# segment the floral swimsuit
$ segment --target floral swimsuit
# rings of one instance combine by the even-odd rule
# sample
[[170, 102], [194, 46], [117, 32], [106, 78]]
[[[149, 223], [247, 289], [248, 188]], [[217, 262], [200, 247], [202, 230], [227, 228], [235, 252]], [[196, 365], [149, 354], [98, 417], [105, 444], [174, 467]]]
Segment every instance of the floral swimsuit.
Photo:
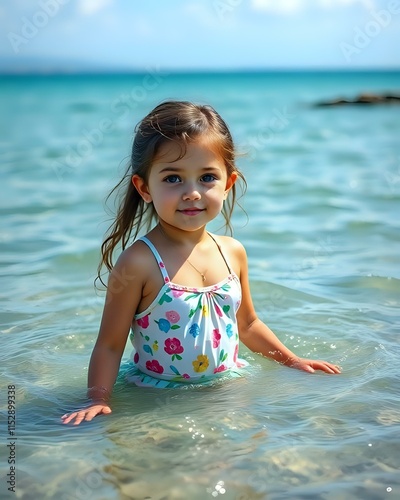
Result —
[[146, 310], [135, 316], [132, 325], [131, 341], [134, 347], [133, 360], [134, 364], [127, 377], [129, 381], [141, 386], [174, 387], [183, 383], [199, 383], [206, 382], [223, 373], [239, 377], [238, 369], [248, 364], [244, 360], [238, 360], [239, 339], [236, 315], [241, 299], [241, 288], [239, 279], [231, 270], [218, 244], [211, 235], [227, 265], [229, 276], [215, 285], [199, 288], [186, 287], [171, 282], [165, 267], [158, 252], [152, 243], [145, 237], [139, 238], [150, 248], [157, 262], [165, 283], [152, 303]]

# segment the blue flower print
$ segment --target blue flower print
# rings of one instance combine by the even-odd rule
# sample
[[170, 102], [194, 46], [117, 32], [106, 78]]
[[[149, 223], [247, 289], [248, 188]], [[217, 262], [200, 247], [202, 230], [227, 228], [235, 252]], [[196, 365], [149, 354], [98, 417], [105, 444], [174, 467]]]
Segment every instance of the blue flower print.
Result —
[[191, 334], [195, 339], [200, 333], [200, 328], [198, 324], [196, 323], [194, 323], [189, 329], [189, 334]]
[[233, 324], [228, 324], [226, 328], [226, 333], [229, 339], [230, 338], [233, 336], [232, 325]]
[[168, 333], [171, 327], [171, 325], [169, 321], [161, 317], [159, 321], [154, 321], [157, 323], [160, 330], [166, 333]]

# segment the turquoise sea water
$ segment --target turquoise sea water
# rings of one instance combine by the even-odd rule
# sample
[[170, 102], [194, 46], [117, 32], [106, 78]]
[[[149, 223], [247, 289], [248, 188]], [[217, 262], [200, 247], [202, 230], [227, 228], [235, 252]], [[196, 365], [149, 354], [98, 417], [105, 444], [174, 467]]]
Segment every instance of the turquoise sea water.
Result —
[[[400, 495], [400, 361], [399, 332], [400, 279], [399, 217], [400, 185], [400, 108], [393, 106], [315, 108], [310, 105], [321, 98], [352, 97], [363, 91], [400, 91], [400, 73], [303, 73], [174, 75], [155, 70], [143, 75], [4, 77], [0, 80], [1, 258], [1, 368], [0, 489], [2, 498], [14, 498], [7, 485], [10, 455], [16, 451], [16, 498], [37, 499], [264, 499], [392, 499]], [[233, 220], [235, 235], [248, 248], [252, 294], [261, 318], [299, 355], [327, 359], [343, 367], [341, 376], [310, 375], [283, 367], [241, 348], [241, 355], [251, 363], [248, 376], [207, 387], [183, 390], [158, 390], [133, 387], [124, 382], [124, 365], [113, 395], [113, 413], [78, 427], [61, 426], [60, 416], [84, 402], [89, 357], [96, 338], [104, 296], [93, 288], [101, 241], [109, 220], [103, 204], [106, 195], [122, 174], [130, 148], [134, 125], [155, 105], [168, 97], [211, 103], [228, 122], [242, 156], [237, 160], [247, 179], [249, 188], [241, 203], [247, 214], [237, 207]], [[16, 408], [15, 450], [11, 450], [7, 398], [8, 386], [15, 386]]]

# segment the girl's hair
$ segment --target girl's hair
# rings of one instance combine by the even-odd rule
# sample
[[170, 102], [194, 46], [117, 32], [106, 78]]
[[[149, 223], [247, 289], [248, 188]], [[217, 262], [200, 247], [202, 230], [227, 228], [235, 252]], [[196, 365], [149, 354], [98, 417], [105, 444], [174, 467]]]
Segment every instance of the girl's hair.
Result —
[[[176, 160], [184, 157], [187, 145], [201, 137], [205, 137], [211, 140], [210, 145], [219, 156], [223, 159], [229, 176], [232, 172], [236, 172], [246, 188], [245, 178], [235, 165], [235, 150], [231, 134], [225, 122], [217, 112], [209, 105], [199, 105], [184, 101], [168, 101], [162, 103], [155, 108], [136, 126], [130, 162], [123, 178], [108, 195], [107, 200], [118, 188], [123, 192], [115, 221], [108, 230], [108, 234], [101, 247], [102, 256], [98, 269], [98, 278], [102, 281], [100, 275], [103, 263], [110, 272], [113, 266], [112, 255], [119, 242], [124, 250], [129, 242], [137, 237], [140, 230], [145, 225], [150, 229], [152, 221], [158, 219], [152, 203], [146, 204], [131, 182], [132, 176], [136, 174], [147, 182], [152, 164], [162, 145], [172, 141], [180, 145], [182, 154]], [[230, 221], [236, 198], [236, 188], [234, 184], [228, 198], [224, 203], [222, 211], [225, 221], [225, 225], [232, 234]]]

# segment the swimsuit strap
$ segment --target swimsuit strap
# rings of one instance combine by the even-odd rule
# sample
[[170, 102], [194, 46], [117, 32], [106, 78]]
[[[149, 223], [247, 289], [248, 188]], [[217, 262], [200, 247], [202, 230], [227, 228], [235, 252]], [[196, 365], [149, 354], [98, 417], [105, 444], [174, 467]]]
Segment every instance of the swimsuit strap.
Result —
[[149, 248], [152, 252], [156, 260], [160, 270], [165, 282], [169, 282], [170, 280], [164, 264], [159, 253], [153, 244], [147, 237], [143, 236], [139, 238], [138, 237], [138, 241], [143, 241]]
[[232, 274], [231, 268], [220, 246], [213, 236], [209, 233], [207, 233], [215, 243], [226, 265], [230, 274]]

